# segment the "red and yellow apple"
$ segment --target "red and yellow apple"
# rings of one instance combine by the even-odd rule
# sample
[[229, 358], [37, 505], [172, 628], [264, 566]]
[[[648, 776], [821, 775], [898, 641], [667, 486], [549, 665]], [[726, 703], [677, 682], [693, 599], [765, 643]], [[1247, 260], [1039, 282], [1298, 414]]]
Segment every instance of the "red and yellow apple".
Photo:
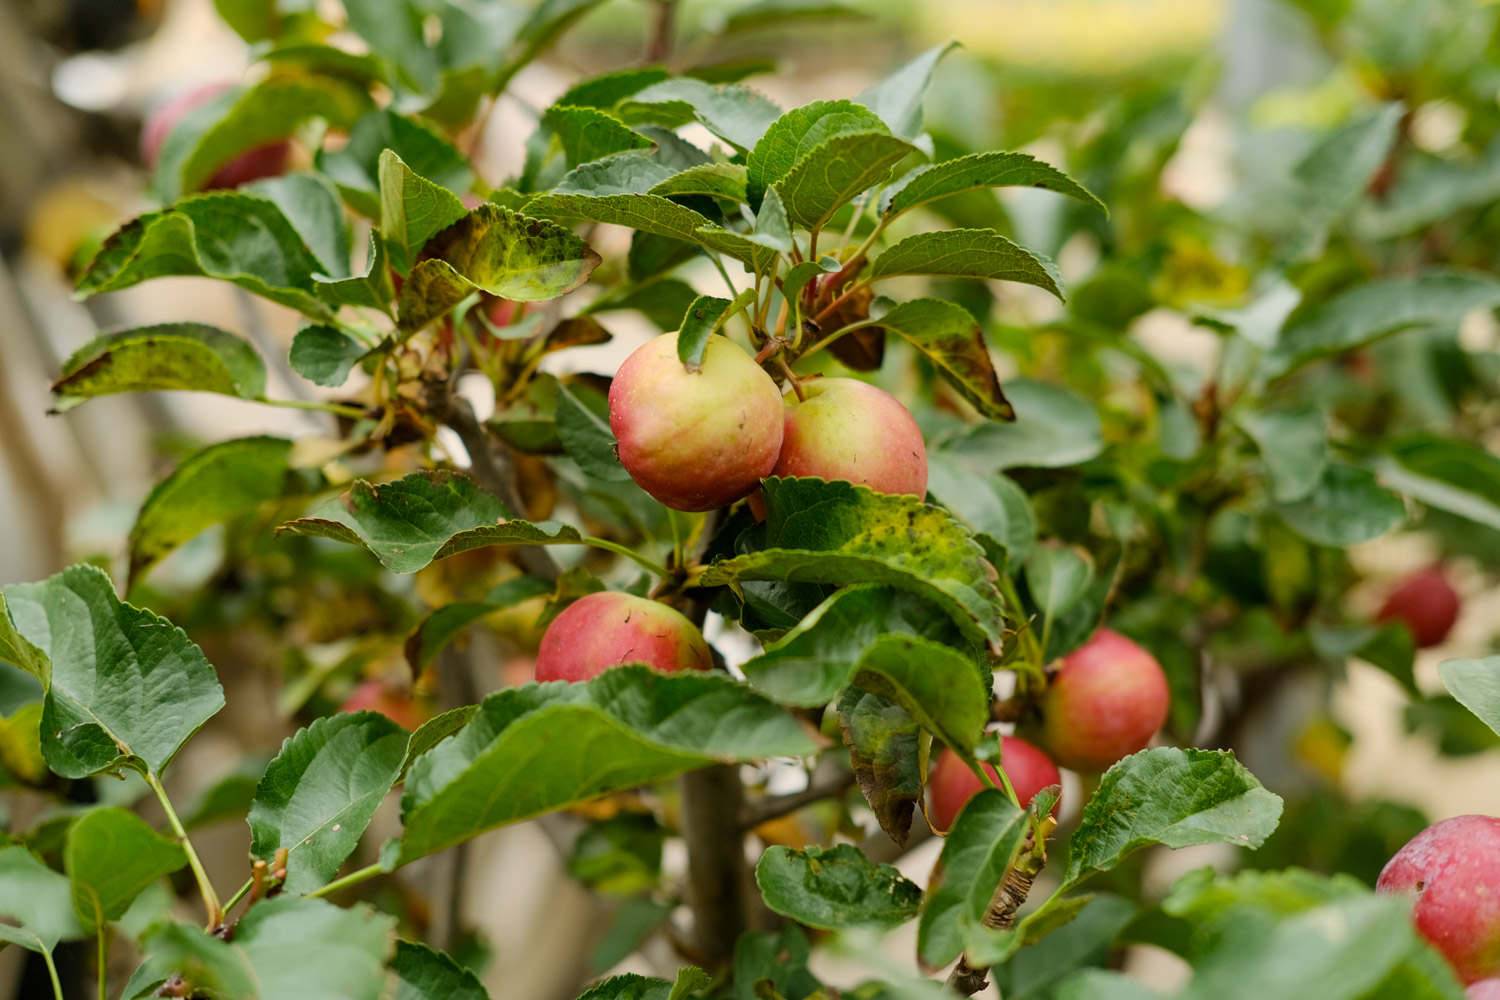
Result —
[[1378, 621], [1400, 621], [1407, 625], [1417, 645], [1424, 648], [1441, 644], [1447, 637], [1458, 617], [1460, 609], [1460, 597], [1439, 567], [1434, 566], [1414, 573], [1403, 579], [1389, 594], [1377, 616]]
[[404, 729], [415, 730], [425, 722], [428, 716], [408, 692], [392, 688], [380, 680], [370, 679], [361, 682], [341, 705], [339, 711], [344, 712], [371, 711], [383, 715]]
[[749, 494], [774, 467], [783, 440], [782, 396], [775, 383], [745, 351], [724, 336], [710, 336], [699, 371], [689, 371], [677, 357], [677, 334], [664, 334], [653, 339], [632, 353], [618, 370], [609, 393], [609, 418], [623, 466], [640, 487], [666, 506], [683, 511], [703, 511], [725, 506]]
[[[930, 799], [929, 818], [939, 831], [950, 830], [964, 806], [986, 786], [962, 759], [950, 749], [945, 748], [939, 755], [929, 782]], [[1061, 781], [1058, 768], [1042, 750], [1021, 738], [1007, 735], [1001, 738], [1001, 769], [1009, 779], [1022, 807], [1028, 805], [1038, 792]], [[981, 763], [992, 779], [1000, 783], [996, 768], [988, 763]]]
[[1051, 680], [1043, 701], [1043, 743], [1062, 766], [1081, 771], [1103, 771], [1121, 758], [1145, 748], [1167, 719], [1170, 703], [1169, 685], [1160, 664], [1150, 653], [1126, 637], [1106, 628], [1100, 628], [1087, 642], [1063, 659], [1061, 667]]
[[679, 612], [665, 604], [621, 592], [598, 592], [578, 599], [552, 620], [541, 640], [535, 663], [535, 676], [538, 681], [584, 681], [594, 678], [612, 666], [640, 662], [665, 673], [694, 669], [705, 670], [713, 666], [710, 651], [697, 627]]
[[1377, 891], [1410, 896], [1416, 929], [1445, 956], [1463, 982], [1469, 983], [1500, 976], [1500, 819], [1479, 815], [1463, 815], [1440, 821], [1418, 834], [1390, 859], [1377, 880]]
[[774, 475], [813, 477], [854, 482], [884, 493], [925, 495], [927, 480], [927, 457], [921, 432], [909, 411], [895, 397], [872, 385], [852, 378], [821, 378], [803, 383], [804, 400], [788, 399], [781, 451], [774, 468]]
[[[200, 86], [179, 94], [156, 109], [148, 116], [141, 134], [141, 157], [149, 169], [154, 169], [169, 135], [186, 116], [230, 89], [233, 84], [220, 82]], [[286, 173], [290, 161], [291, 145], [285, 138], [243, 152], [222, 164], [203, 186], [207, 188], [233, 188], [257, 180]]]

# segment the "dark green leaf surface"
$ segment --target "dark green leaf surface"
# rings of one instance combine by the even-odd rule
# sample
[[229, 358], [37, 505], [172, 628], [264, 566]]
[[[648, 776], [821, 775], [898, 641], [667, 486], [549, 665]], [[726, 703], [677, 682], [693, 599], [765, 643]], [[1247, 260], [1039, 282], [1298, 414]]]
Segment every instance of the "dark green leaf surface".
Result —
[[499, 499], [481, 489], [472, 479], [457, 472], [417, 472], [393, 482], [377, 485], [358, 479], [344, 495], [321, 503], [303, 517], [282, 525], [277, 531], [324, 537], [366, 546], [391, 572], [413, 573], [434, 561], [472, 549], [492, 545], [577, 543], [582, 539], [573, 527], [555, 522], [534, 523], [511, 518]]
[[1078, 828], [1071, 839], [1065, 885], [1075, 884], [1091, 872], [1109, 870], [1134, 850], [1154, 843], [1175, 849], [1202, 844], [1221, 843], [1250, 848], [1258, 847], [1275, 828], [1282, 810], [1282, 799], [1265, 789], [1229, 752], [1164, 747], [1145, 750], [1123, 759], [1106, 772], [1084, 810]]
[[568, 386], [559, 382], [556, 405], [556, 421], [557, 433], [564, 450], [589, 477], [607, 482], [622, 483], [631, 481], [629, 475], [619, 461], [616, 440], [609, 424], [607, 398], [583, 385]]
[[601, 296], [587, 307], [587, 312], [607, 312], [615, 310], [636, 310], [664, 332], [679, 330], [688, 307], [697, 299], [697, 292], [689, 285], [677, 279], [667, 278], [641, 286], [629, 286], [616, 295]]
[[699, 296], [692, 302], [683, 318], [677, 341], [677, 351], [680, 360], [689, 371], [696, 371], [701, 368], [702, 360], [710, 336], [720, 331], [732, 316], [741, 309], [754, 302], [753, 288], [739, 293], [734, 301], [710, 296]]
[[561, 144], [567, 166], [572, 168], [618, 153], [651, 148], [652, 144], [648, 138], [632, 130], [612, 114], [594, 108], [554, 106], [547, 110], [541, 121], [542, 127], [551, 131]]
[[906, 141], [882, 130], [834, 134], [800, 156], [795, 163], [775, 184], [791, 220], [806, 229], [821, 229], [838, 209], [872, 186], [885, 182], [896, 164], [918, 151]]
[[1037, 525], [1026, 494], [1014, 481], [998, 473], [976, 479], [945, 452], [929, 453], [929, 493], [960, 518], [977, 533], [996, 565], [1022, 563], [1036, 541]]
[[828, 930], [859, 926], [894, 927], [915, 917], [923, 895], [919, 887], [902, 876], [892, 865], [873, 863], [854, 845], [842, 844], [827, 848], [812, 846], [799, 851], [782, 846], [772, 846], [763, 853], [755, 869], [756, 882], [768, 907], [773, 911], [807, 925]]
[[991, 151], [972, 154], [918, 168], [907, 175], [889, 189], [882, 198], [882, 211], [891, 217], [928, 202], [974, 189], [1007, 186], [1024, 186], [1054, 191], [1107, 211], [1102, 201], [1066, 174], [1026, 153], [1003, 151]]
[[1080, 967], [1104, 964], [1112, 952], [1111, 945], [1137, 913], [1137, 906], [1120, 896], [1102, 894], [1089, 898], [1068, 922], [1036, 942], [1022, 948], [1003, 964], [993, 969], [992, 974], [1004, 996], [1016, 1000], [1033, 1000], [1051, 996], [1051, 990], [1058, 981]]
[[416, 760], [409, 771], [403, 803], [402, 859], [406, 862], [460, 842], [491, 828], [710, 764], [813, 753], [817, 746], [796, 720], [753, 691], [722, 674], [689, 672], [667, 675], [636, 666], [615, 668], [586, 683], [534, 685], [502, 691], [487, 698], [466, 727]]
[[214, 444], [186, 458], [146, 496], [128, 536], [132, 579], [170, 552], [209, 527], [253, 511], [261, 504], [282, 497], [288, 492], [288, 475], [292, 441], [273, 437], [249, 437]]
[[76, 565], [40, 583], [18, 584], [0, 589], [0, 655], [48, 683], [41, 729], [43, 750], [51, 770], [65, 777], [79, 778], [135, 763], [157, 777], [185, 741], [224, 705], [224, 696], [213, 668], [183, 632], [161, 617], [118, 600], [109, 577], [94, 566]]
[[252, 833], [251, 856], [271, 862], [280, 848], [288, 850], [285, 892], [306, 893], [329, 882], [355, 847], [379, 804], [396, 780], [406, 753], [408, 734], [385, 716], [372, 712], [342, 713], [317, 720], [288, 739], [265, 770], [247, 819]]
[[73, 907], [69, 879], [45, 865], [23, 846], [0, 846], [0, 916], [15, 921], [15, 925], [0, 922], [0, 943], [10, 942], [33, 951], [51, 951], [58, 941], [85, 937], [85, 931], [80, 927]]
[[389, 315], [395, 294], [390, 262], [384, 241], [377, 231], [370, 232], [364, 272], [345, 278], [332, 279], [322, 275], [313, 275], [314, 289], [319, 298], [335, 310], [343, 306], [376, 309]]
[[324, 269], [277, 206], [267, 198], [239, 192], [217, 192], [186, 197], [167, 209], [145, 214], [127, 223], [108, 238], [77, 283], [79, 297], [122, 289], [156, 278], [172, 276], [202, 276], [232, 282], [257, 295], [320, 319], [328, 317], [328, 308], [316, 297], [313, 276]]
[[328, 181], [317, 174], [303, 172], [264, 179], [245, 186], [243, 190], [268, 199], [277, 206], [322, 267], [322, 273], [335, 278], [343, 278], [349, 275], [352, 236], [346, 214], [335, 187]]
[[385, 150], [391, 150], [413, 173], [455, 193], [467, 192], [473, 180], [472, 170], [463, 155], [441, 135], [415, 120], [386, 109], [363, 116], [350, 131], [348, 143], [338, 151], [318, 153], [318, 167], [338, 185], [354, 207], [372, 219], [381, 215], [380, 160]]
[[1439, 665], [1439, 671], [1443, 684], [1455, 698], [1495, 732], [1500, 735], [1500, 655], [1476, 659], [1460, 659], [1448, 660]]
[[665, 195], [673, 192], [654, 190], [658, 185], [667, 183], [680, 174], [658, 156], [655, 150], [633, 150], [605, 156], [592, 162], [585, 162], [569, 171], [552, 189], [554, 193], [599, 196], [656, 193]]
[[696, 165], [676, 172], [654, 184], [648, 192], [667, 197], [689, 197], [693, 196], [710, 197], [734, 204], [746, 201], [747, 171], [744, 165], [718, 161]]
[[839, 134], [854, 132], [888, 132], [886, 126], [876, 114], [863, 106], [847, 100], [815, 101], [786, 112], [771, 125], [749, 153], [746, 162], [747, 174], [746, 193], [752, 207], [758, 208], [767, 189], [781, 181], [796, 164], [827, 140]]
[[1277, 505], [1281, 518], [1304, 538], [1317, 544], [1340, 547], [1359, 543], [1378, 537], [1400, 524], [1405, 519], [1405, 508], [1400, 498], [1378, 484], [1374, 475], [1363, 469], [1339, 463], [1330, 463], [1324, 470], [1322, 480], [1313, 491], [1301, 500]]
[[301, 327], [294, 339], [288, 357], [293, 370], [316, 384], [331, 388], [342, 387], [355, 364], [370, 351], [366, 346], [336, 327], [323, 325]]
[[626, 812], [588, 826], [576, 839], [567, 862], [568, 874], [593, 890], [610, 895], [633, 896], [652, 890], [660, 877], [662, 855], [666, 832], [652, 815]]
[[1034, 548], [1024, 566], [1028, 592], [1045, 618], [1056, 619], [1066, 614], [1083, 598], [1093, 579], [1093, 567], [1091, 561], [1082, 553], [1072, 547], [1053, 544], [1047, 544]]
[[959, 305], [945, 300], [926, 298], [902, 303], [880, 317], [880, 326], [902, 337], [929, 359], [948, 382], [984, 416], [993, 420], [1009, 421], [1015, 418], [1015, 413], [1001, 388], [982, 330], [971, 314]]
[[1377, 469], [1381, 482], [1431, 507], [1440, 509], [1500, 531], [1500, 455], [1460, 439], [1423, 434], [1405, 437], [1392, 443], [1387, 457], [1378, 463]]
[[393, 1000], [489, 1000], [489, 994], [474, 973], [459, 965], [453, 958], [424, 944], [399, 940], [391, 967], [397, 979], [396, 989]]
[[85, 932], [92, 933], [102, 924], [118, 919], [141, 892], [162, 877], [187, 865], [186, 853], [176, 840], [159, 834], [148, 824], [129, 810], [117, 807], [102, 807], [87, 812], [70, 827], [64, 853], [64, 863], [70, 884], [74, 909]]
[[[991, 570], [976, 539], [946, 511], [904, 495], [883, 494], [844, 482], [773, 477], [765, 481], [763, 490], [768, 510], [766, 548], [715, 563], [704, 569], [700, 581], [706, 585], [729, 585], [746, 579], [835, 584], [875, 582], [914, 592], [946, 610], [970, 639], [999, 647], [1004, 629], [998, 592], [990, 577]], [[924, 539], [921, 548], [908, 544], [913, 536]]]
[[211, 392], [248, 399], [263, 396], [267, 379], [264, 363], [249, 344], [233, 334], [208, 325], [193, 323], [177, 323], [150, 326], [99, 335], [68, 358], [52, 387], [58, 411], [66, 411], [93, 397], [119, 393], [174, 390]]
[[954, 960], [963, 952], [968, 933], [981, 922], [994, 891], [1027, 835], [1027, 815], [998, 790], [985, 788], [968, 801], [948, 834], [922, 903], [918, 932], [918, 956], [924, 967], [936, 969]]
[[433, 661], [439, 652], [468, 625], [494, 612], [508, 608], [529, 599], [551, 593], [553, 587], [546, 582], [532, 577], [517, 577], [499, 584], [488, 593], [482, 601], [454, 603], [435, 610], [423, 620], [407, 639], [405, 646], [406, 657], [414, 671], [420, 671]]
[[907, 275], [935, 275], [1013, 281], [1039, 287], [1062, 299], [1060, 278], [1052, 261], [1013, 242], [996, 231], [987, 229], [954, 229], [918, 233], [900, 240], [876, 258], [870, 271], [871, 280]]
[[393, 149], [385, 149], [379, 154], [377, 170], [380, 201], [379, 228], [393, 265], [401, 273], [406, 275], [429, 238], [456, 222], [467, 213], [462, 200], [449, 189], [414, 172]]
[[586, 220], [631, 228], [637, 231], [706, 247], [726, 254], [745, 263], [763, 268], [774, 255], [774, 251], [751, 242], [745, 236], [727, 231], [713, 224], [706, 216], [657, 194], [590, 195], [549, 193], [538, 196], [525, 204], [527, 213], [538, 217], [565, 220]]

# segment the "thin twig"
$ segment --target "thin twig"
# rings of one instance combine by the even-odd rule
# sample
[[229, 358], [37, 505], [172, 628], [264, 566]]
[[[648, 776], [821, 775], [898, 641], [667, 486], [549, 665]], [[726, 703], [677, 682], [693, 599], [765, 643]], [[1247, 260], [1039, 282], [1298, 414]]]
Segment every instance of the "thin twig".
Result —
[[645, 53], [645, 62], [650, 63], [660, 63], [667, 60], [672, 51], [675, 25], [676, 4], [674, 0], [655, 0], [656, 8], [651, 34]]
[[762, 824], [797, 811], [816, 802], [841, 795], [854, 784], [855, 777], [852, 772], [841, 770], [833, 774], [822, 777], [814, 776], [807, 787], [797, 792], [767, 797], [747, 803], [742, 811], [741, 828], [746, 831], [752, 830]]

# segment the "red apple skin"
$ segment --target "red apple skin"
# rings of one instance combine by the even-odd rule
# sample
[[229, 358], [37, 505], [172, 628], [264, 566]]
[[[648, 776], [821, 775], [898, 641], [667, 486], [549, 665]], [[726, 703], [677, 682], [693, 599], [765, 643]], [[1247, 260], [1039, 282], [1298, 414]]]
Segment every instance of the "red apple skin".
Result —
[[[931, 796], [929, 817], [939, 831], [950, 830], [962, 809], [972, 797], [986, 787], [957, 754], [945, 748], [939, 756], [929, 782]], [[1047, 787], [1061, 784], [1059, 769], [1041, 749], [1018, 737], [1005, 735], [1001, 741], [1002, 769], [1010, 780], [1022, 807], [1027, 806], [1038, 792]], [[998, 784], [999, 778], [993, 765], [982, 762], [982, 766]]]
[[1438, 822], [1416, 836], [1391, 858], [1377, 880], [1377, 892], [1409, 895], [1413, 901], [1413, 920], [1418, 931], [1445, 956], [1465, 984], [1500, 976], [1500, 819], [1479, 815], [1463, 815]]
[[711, 669], [712, 656], [699, 630], [686, 617], [667, 605], [621, 592], [601, 592], [585, 596], [571, 604], [550, 623], [541, 641], [535, 664], [535, 676], [538, 681], [588, 681], [611, 667], [627, 663], [643, 663], [663, 672]]
[[[177, 95], [149, 115], [141, 133], [141, 155], [148, 168], [154, 169], [162, 148], [171, 132], [189, 113], [214, 99], [232, 87], [231, 83], [219, 82], [204, 85]], [[243, 152], [222, 165], [204, 185], [205, 189], [234, 188], [253, 181], [282, 174], [288, 169], [291, 147], [287, 140], [280, 140]]]
[[775, 383], [742, 348], [723, 336], [710, 336], [699, 372], [688, 372], [677, 357], [677, 334], [667, 334], [654, 338], [631, 354], [618, 370], [609, 393], [610, 425], [617, 439], [620, 460], [635, 482], [664, 505], [682, 511], [703, 511], [725, 506], [751, 493], [774, 466], [783, 442], [782, 396]]
[[788, 398], [781, 451], [774, 470], [774, 475], [815, 477], [831, 480], [846, 480], [884, 493], [925, 495], [928, 470], [925, 447], [921, 432], [909, 411], [894, 397], [869, 383], [847, 378], [826, 378], [805, 382], [803, 402]]
[[1103, 771], [1120, 759], [1146, 747], [1168, 718], [1170, 695], [1167, 679], [1159, 663], [1150, 653], [1126, 637], [1102, 627], [1085, 644], [1063, 659], [1061, 668], [1052, 679], [1043, 702], [1043, 743], [1061, 766], [1080, 771]]
[[340, 707], [340, 712], [372, 711], [383, 715], [404, 729], [415, 730], [426, 721], [426, 716], [409, 694], [391, 689], [379, 680], [365, 680], [360, 683]]
[[1399, 621], [1406, 624], [1418, 646], [1425, 648], [1441, 644], [1447, 637], [1458, 617], [1460, 609], [1460, 597], [1441, 570], [1435, 566], [1414, 573], [1404, 579], [1391, 591], [1377, 616], [1378, 621]]

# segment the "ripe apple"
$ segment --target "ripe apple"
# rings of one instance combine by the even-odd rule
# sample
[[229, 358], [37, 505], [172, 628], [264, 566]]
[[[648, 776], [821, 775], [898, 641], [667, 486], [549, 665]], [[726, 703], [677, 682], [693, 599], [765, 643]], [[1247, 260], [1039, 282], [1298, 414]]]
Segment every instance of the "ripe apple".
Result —
[[1103, 771], [1125, 756], [1145, 748], [1167, 719], [1171, 695], [1162, 667], [1151, 654], [1126, 637], [1106, 628], [1100, 628], [1086, 643], [1063, 659], [1061, 668], [1052, 678], [1043, 702], [1043, 730], [1045, 746], [1062, 766], [1081, 771]]
[[[950, 749], [944, 749], [938, 758], [929, 782], [931, 796], [929, 817], [939, 830], [950, 830], [965, 804], [985, 786], [964, 761]], [[1057, 767], [1043, 751], [1019, 737], [1003, 736], [1001, 742], [1001, 768], [1009, 779], [1022, 806], [1028, 805], [1037, 793], [1048, 786], [1060, 784], [1060, 775]], [[999, 779], [993, 764], [981, 763], [997, 784]]]
[[712, 665], [711, 653], [699, 630], [686, 617], [665, 604], [621, 592], [596, 592], [574, 602], [552, 621], [541, 640], [535, 664], [535, 676], [538, 681], [586, 681], [614, 666], [629, 663], [643, 663], [667, 673], [688, 669], [709, 669]]
[[1446, 957], [1465, 984], [1500, 976], [1500, 819], [1479, 815], [1463, 815], [1440, 821], [1418, 834], [1390, 859], [1378, 878], [1377, 892], [1411, 895], [1416, 929]]
[[609, 393], [609, 416], [622, 464], [639, 486], [666, 506], [683, 511], [703, 511], [725, 506], [749, 494], [773, 468], [783, 440], [782, 396], [775, 383], [742, 348], [723, 336], [710, 336], [699, 372], [689, 372], [677, 357], [677, 334], [667, 334], [654, 338], [631, 354], [618, 370]]
[[360, 683], [340, 707], [340, 712], [372, 711], [383, 715], [404, 729], [415, 730], [426, 721], [427, 716], [408, 692], [395, 689], [378, 680], [370, 679]]
[[805, 400], [788, 400], [781, 451], [774, 469], [774, 475], [816, 477], [831, 480], [846, 480], [884, 493], [925, 495], [927, 480], [927, 458], [921, 432], [909, 411], [894, 397], [873, 385], [851, 378], [824, 378], [804, 383]]
[[[148, 116], [141, 134], [141, 157], [149, 169], [155, 169], [161, 150], [171, 132], [190, 113], [232, 88], [232, 83], [220, 82], [203, 85], [181, 93], [156, 109]], [[261, 179], [280, 175], [288, 169], [291, 151], [290, 142], [282, 139], [243, 152], [220, 166], [204, 185], [205, 189], [232, 188]]]
[[1378, 621], [1399, 621], [1406, 624], [1419, 647], [1435, 646], [1443, 642], [1456, 622], [1460, 608], [1460, 598], [1439, 567], [1433, 566], [1407, 576], [1391, 591], [1377, 616]]

